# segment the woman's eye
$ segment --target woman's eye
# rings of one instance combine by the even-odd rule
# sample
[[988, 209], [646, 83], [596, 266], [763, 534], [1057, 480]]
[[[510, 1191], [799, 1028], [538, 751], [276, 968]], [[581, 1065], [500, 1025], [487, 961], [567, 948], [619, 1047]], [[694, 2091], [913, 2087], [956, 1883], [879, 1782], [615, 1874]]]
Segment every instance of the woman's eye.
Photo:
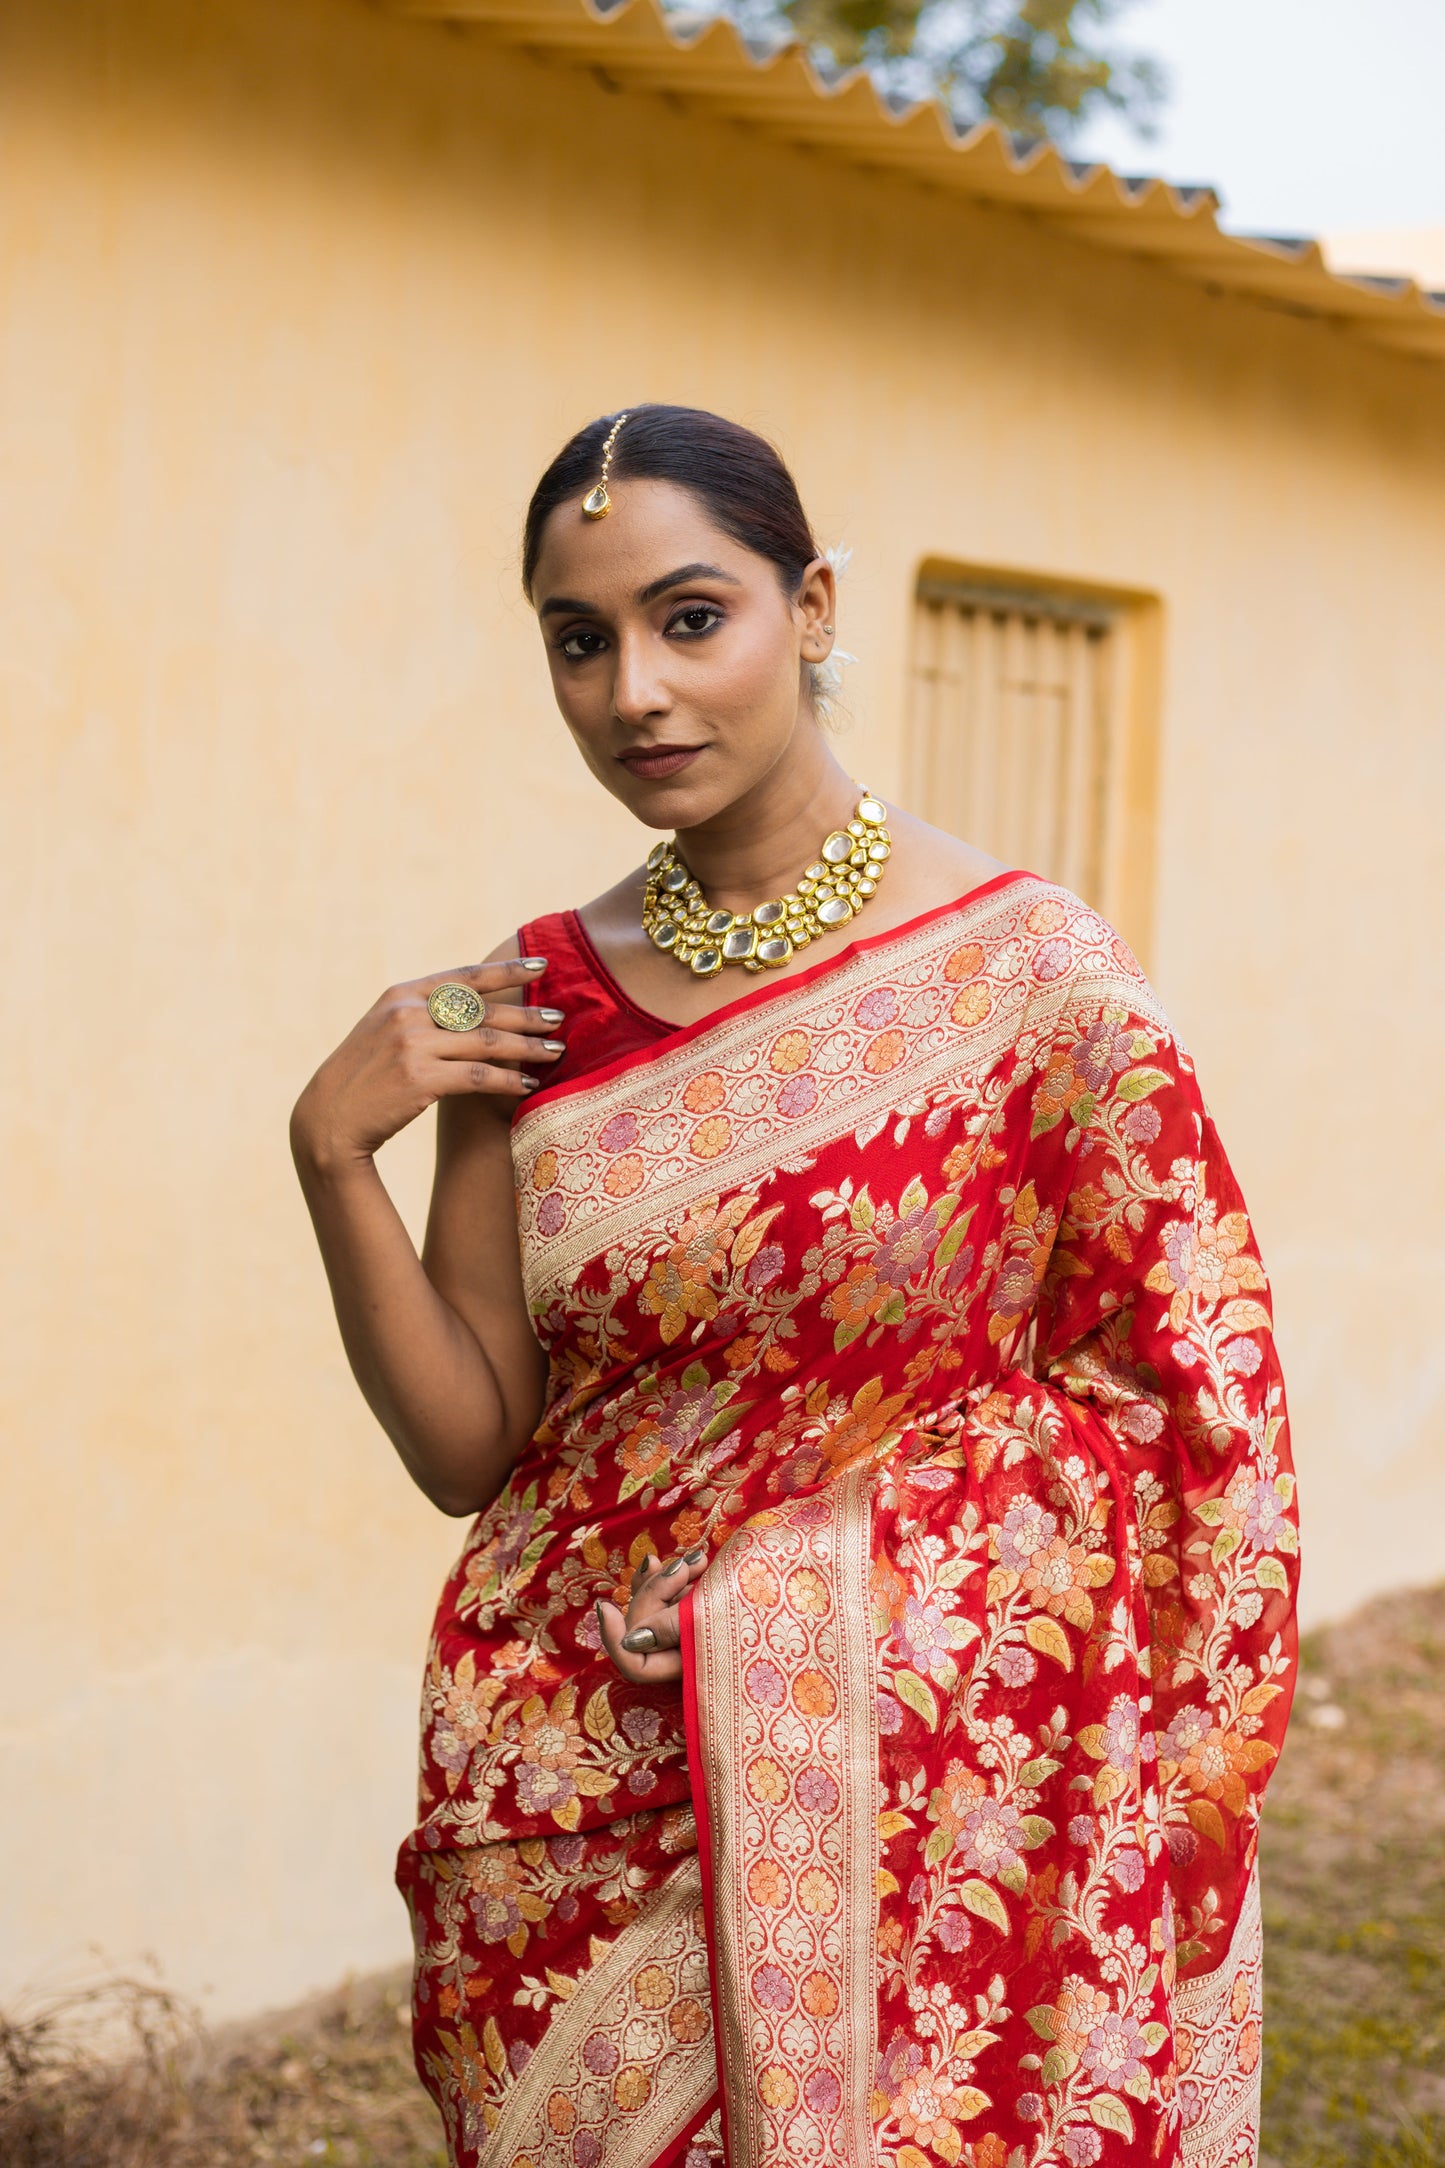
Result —
[[716, 606], [709, 604], [698, 604], [685, 607], [669, 624], [669, 633], [679, 633], [688, 638], [701, 637], [713, 631], [722, 620], [723, 613]]
[[569, 659], [578, 660], [589, 659], [602, 651], [605, 643], [602, 635], [592, 630], [580, 628], [564, 634], [558, 644], [561, 652]]

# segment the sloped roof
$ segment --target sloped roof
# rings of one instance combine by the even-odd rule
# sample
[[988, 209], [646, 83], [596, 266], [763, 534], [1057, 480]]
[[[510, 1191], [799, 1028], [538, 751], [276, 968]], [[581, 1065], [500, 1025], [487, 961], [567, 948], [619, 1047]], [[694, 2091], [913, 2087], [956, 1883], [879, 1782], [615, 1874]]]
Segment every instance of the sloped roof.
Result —
[[1379, 345], [1445, 362], [1445, 293], [1430, 295], [1410, 280], [1331, 273], [1315, 239], [1227, 235], [1218, 224], [1219, 199], [1213, 189], [1118, 174], [1107, 166], [1070, 160], [1052, 146], [1014, 138], [992, 121], [958, 134], [934, 100], [893, 111], [861, 71], [826, 82], [796, 43], [764, 52], [747, 46], [729, 23], [663, 14], [653, 0], [627, 0], [605, 7], [592, 0], [386, 0], [395, 13], [482, 26], [504, 41], [604, 75], [620, 86], [671, 96], [787, 143], [804, 145], [857, 166], [899, 172], [970, 200], [1038, 214], [1088, 244], [1159, 260], [1178, 275], [1335, 325]]

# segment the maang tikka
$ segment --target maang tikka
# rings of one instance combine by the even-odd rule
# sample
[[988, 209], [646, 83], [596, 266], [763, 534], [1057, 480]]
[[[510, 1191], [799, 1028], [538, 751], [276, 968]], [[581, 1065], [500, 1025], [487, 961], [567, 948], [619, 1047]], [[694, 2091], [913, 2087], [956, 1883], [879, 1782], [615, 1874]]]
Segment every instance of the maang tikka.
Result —
[[611, 504], [607, 484], [614, 445], [620, 430], [629, 417], [627, 413], [622, 413], [615, 420], [603, 444], [600, 480], [582, 501], [582, 512], [590, 519], [598, 519], [610, 512]]

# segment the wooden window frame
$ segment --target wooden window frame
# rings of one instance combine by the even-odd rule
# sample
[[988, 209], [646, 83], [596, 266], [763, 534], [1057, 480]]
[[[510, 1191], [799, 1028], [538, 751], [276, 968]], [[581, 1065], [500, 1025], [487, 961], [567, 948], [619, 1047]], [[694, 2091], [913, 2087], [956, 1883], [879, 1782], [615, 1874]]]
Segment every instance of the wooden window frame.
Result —
[[[1120, 929], [1147, 968], [1153, 932], [1163, 606], [1155, 594], [1088, 581], [929, 557], [919, 565], [913, 586], [907, 705], [907, 802], [923, 817], [990, 849], [986, 833], [970, 833], [962, 773], [940, 739], [933, 702], [920, 699], [922, 612], [928, 604], [948, 604], [1012, 621], [1051, 622], [1106, 633], [1109, 680], [1100, 802], [1089, 855], [1098, 866], [1087, 899]], [[976, 743], [964, 757], [987, 764], [987, 749]], [[1060, 802], [1060, 833], [1069, 816], [1068, 803]], [[1049, 866], [1032, 868], [1050, 877]]]

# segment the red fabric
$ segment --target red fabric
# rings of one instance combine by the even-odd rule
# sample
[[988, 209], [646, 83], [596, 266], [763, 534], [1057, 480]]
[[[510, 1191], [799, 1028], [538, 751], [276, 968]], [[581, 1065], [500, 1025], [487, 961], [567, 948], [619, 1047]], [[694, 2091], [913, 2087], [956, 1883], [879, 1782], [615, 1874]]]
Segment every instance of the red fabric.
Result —
[[548, 957], [548, 967], [534, 996], [537, 1005], [564, 1010], [565, 1020], [556, 1033], [566, 1041], [566, 1052], [557, 1062], [537, 1071], [542, 1085], [529, 1104], [545, 1097], [558, 1084], [570, 1083], [624, 1056], [642, 1052], [676, 1028], [635, 1005], [618, 985], [590, 941], [576, 911], [547, 915], [519, 929], [519, 955]]
[[[1242, 2168], [1252, 2157], [1260, 2030], [1255, 1851], [1259, 1797], [1283, 1731], [1293, 1673], [1294, 1497], [1265, 1282], [1246, 1214], [1185, 1054], [1123, 943], [1074, 897], [1016, 877], [674, 1031], [609, 998], [618, 1030], [654, 1025], [641, 1060], [619, 1049], [524, 1108], [512, 1131], [524, 1276], [550, 1370], [545, 1416], [498, 1501], [477, 1522], [442, 1598], [427, 1680], [419, 1825], [400, 1862], [418, 1936], [417, 2046], [460, 2168], [603, 2168], [610, 2158], [660, 2161], [690, 2125], [685, 2168], [707, 2168], [723, 2153], [698, 2013], [709, 2006], [727, 2098], [729, 2168]], [[622, 1683], [599, 1650], [595, 1599], [622, 1599], [639, 1558], [704, 1541], [712, 1554], [688, 1616], [687, 1695]], [[669, 2085], [686, 2110], [660, 2128]]]

